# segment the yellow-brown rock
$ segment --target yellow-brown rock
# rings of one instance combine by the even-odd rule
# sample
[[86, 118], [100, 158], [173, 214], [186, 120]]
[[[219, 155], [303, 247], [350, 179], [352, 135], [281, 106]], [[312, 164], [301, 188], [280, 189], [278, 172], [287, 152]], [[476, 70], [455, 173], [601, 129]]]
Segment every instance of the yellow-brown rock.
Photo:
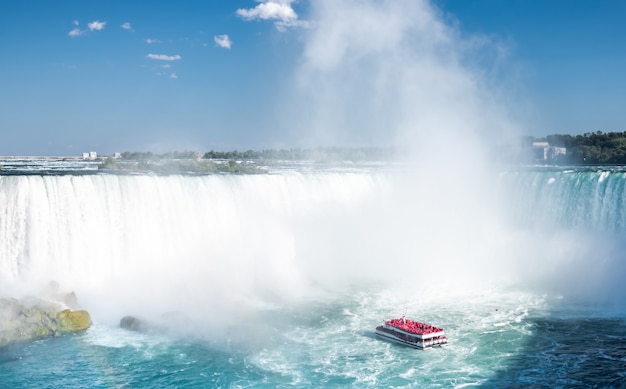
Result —
[[72, 311], [68, 309], [63, 310], [61, 305], [47, 301], [36, 299], [18, 300], [14, 298], [6, 298], [0, 297], [0, 350], [14, 343], [29, 341], [79, 332], [88, 329], [91, 324], [89, 312], [82, 310]]
[[75, 332], [85, 330], [89, 328], [91, 324], [90, 314], [85, 310], [72, 311], [68, 309], [58, 312], [57, 318], [59, 325], [60, 332]]

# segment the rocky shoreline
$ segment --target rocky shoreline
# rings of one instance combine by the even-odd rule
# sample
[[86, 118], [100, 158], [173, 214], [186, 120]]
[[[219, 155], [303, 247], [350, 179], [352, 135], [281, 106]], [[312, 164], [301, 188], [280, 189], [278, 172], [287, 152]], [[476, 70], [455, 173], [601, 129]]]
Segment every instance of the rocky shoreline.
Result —
[[75, 333], [88, 329], [91, 325], [91, 319], [89, 313], [85, 310], [73, 310], [69, 308], [75, 305], [76, 299], [74, 293], [69, 293], [63, 296], [62, 302], [58, 302], [39, 298], [18, 299], [10, 297], [0, 298], [0, 350], [17, 343], [32, 341], [52, 337]]

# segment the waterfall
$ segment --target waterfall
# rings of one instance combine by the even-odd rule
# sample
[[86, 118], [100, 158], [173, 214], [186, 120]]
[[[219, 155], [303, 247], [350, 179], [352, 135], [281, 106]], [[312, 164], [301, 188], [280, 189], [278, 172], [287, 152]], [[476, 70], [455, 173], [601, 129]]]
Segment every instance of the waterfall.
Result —
[[383, 177], [369, 174], [331, 173], [308, 174], [284, 173], [285, 174], [189, 176], [74, 175], [44, 176], [0, 176], [0, 276], [6, 286], [9, 281], [45, 282], [53, 279], [64, 285], [87, 291], [82, 293], [116, 295], [118, 303], [133, 305], [130, 309], [153, 305], [154, 298], [178, 309], [181, 305], [197, 303], [198, 298], [227, 305], [234, 300], [267, 299], [285, 299], [299, 295], [320, 277], [328, 277], [341, 265], [332, 251], [333, 240], [341, 240], [341, 233], [348, 237], [351, 231], [340, 231], [358, 210], [380, 207], [386, 188]]
[[525, 284], [534, 287], [540, 286], [554, 293], [569, 297], [573, 296], [591, 305], [605, 305], [604, 309], [614, 308], [621, 311], [626, 305], [626, 293], [622, 285], [626, 272], [626, 242], [623, 237], [626, 230], [626, 173], [623, 168], [536, 168], [510, 170], [501, 174], [498, 181], [499, 198], [503, 200], [503, 217], [507, 233], [515, 242], [510, 245], [519, 253], [515, 256], [512, 249], [509, 258], [519, 264], [518, 271]]
[[626, 177], [620, 171], [525, 170], [510, 171], [494, 176], [491, 185], [475, 185], [465, 176], [437, 169], [434, 175], [397, 174], [383, 171], [334, 172], [318, 171], [252, 175], [169, 176], [92, 174], [86, 175], [0, 175], [0, 293], [7, 294], [18, 285], [39, 285], [54, 280], [78, 293], [86, 306], [108, 312], [117, 319], [124, 314], [138, 312], [151, 315], [174, 310], [193, 311], [199, 306], [210, 307], [205, 314], [260, 307], [297, 299], [362, 282], [425, 288], [439, 287], [448, 294], [495, 284], [547, 289], [551, 292], [607, 299], [615, 297], [626, 271], [622, 234], [626, 225], [623, 190]]
[[501, 186], [514, 206], [510, 215], [513, 220], [527, 227], [564, 228], [570, 228], [594, 231], [622, 232], [626, 230], [626, 173], [621, 169], [543, 169], [518, 170], [503, 173], [501, 177]]

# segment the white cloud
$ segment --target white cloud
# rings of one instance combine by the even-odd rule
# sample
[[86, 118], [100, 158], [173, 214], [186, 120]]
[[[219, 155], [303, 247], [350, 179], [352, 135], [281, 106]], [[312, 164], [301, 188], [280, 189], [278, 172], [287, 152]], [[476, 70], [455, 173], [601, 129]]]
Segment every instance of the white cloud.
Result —
[[79, 22], [78, 20], [74, 20], [73, 23], [76, 27], [69, 32], [68, 35], [68, 36], [72, 37], [76, 37], [84, 34], [86, 32], [78, 27], [79, 26]]
[[124, 23], [120, 26], [120, 27], [126, 30], [133, 31], [134, 31], [131, 26], [131, 23], [130, 22], [126, 22]]
[[165, 64], [160, 66], [163, 68], [167, 68], [165, 69], [170, 68], [171, 68], [171, 65], [169, 64]]
[[214, 40], [217, 45], [223, 48], [230, 49], [232, 45], [232, 42], [227, 34], [222, 34], [224, 35], [218, 35], [214, 36]]
[[145, 57], [156, 60], [173, 61], [182, 59], [183, 58], [179, 55], [173, 55], [173, 56], [162, 54], [149, 54]]
[[173, 73], [168, 77], [172, 79], [177, 79], [178, 77], [176, 73]]
[[68, 33], [68, 36], [72, 37], [76, 37], [84, 34], [85, 32], [85, 31], [80, 29], [80, 28], [77, 27], [73, 29]]
[[235, 12], [245, 20], [275, 20], [275, 26], [280, 31], [284, 31], [287, 27], [306, 26], [306, 22], [298, 20], [298, 16], [291, 6], [291, 3], [295, 0], [259, 0], [260, 4], [253, 8], [247, 9], [239, 9]]
[[[71, 30], [68, 34], [68, 36], [73, 37], [84, 35], [88, 31], [80, 29], [78, 20], [74, 20], [73, 23], [76, 27]], [[105, 29], [106, 22], [101, 22], [96, 20], [92, 22], [87, 24], [89, 31], [99, 31]], [[123, 23], [122, 28], [130, 29], [130, 23]]]
[[102, 30], [105, 28], [106, 22], [101, 22], [97, 20], [90, 23], [88, 23], [88, 28], [92, 31], [96, 30], [97, 31]]
[[147, 40], [146, 38], [146, 43], [151, 44], [156, 43], [160, 43], [161, 41], [157, 39], [153, 39], [149, 38]]

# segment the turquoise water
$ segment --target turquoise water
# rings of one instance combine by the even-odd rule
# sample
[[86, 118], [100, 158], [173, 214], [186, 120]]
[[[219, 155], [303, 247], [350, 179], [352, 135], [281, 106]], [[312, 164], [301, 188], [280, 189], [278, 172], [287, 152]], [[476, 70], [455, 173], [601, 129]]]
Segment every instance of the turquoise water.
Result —
[[[75, 291], [80, 305], [91, 313], [94, 325], [84, 333], [11, 346], [0, 352], [0, 388], [128, 388], [421, 387], [626, 387], [625, 263], [623, 173], [619, 171], [521, 170], [492, 175], [492, 186], [475, 186], [447, 170], [416, 174], [378, 169], [286, 170], [264, 175], [242, 176], [121, 176], [105, 174], [0, 175], [0, 293], [9, 296], [38, 295], [51, 279], [58, 282], [62, 291]], [[420, 351], [377, 340], [372, 333], [378, 323], [406, 312], [407, 317], [444, 327], [450, 343], [448, 348]], [[149, 323], [144, 333], [120, 329], [119, 320], [130, 313]]]
[[470, 300], [447, 301], [435, 307], [423, 307], [422, 317], [445, 327], [451, 343], [447, 348], [427, 351], [416, 350], [377, 340], [373, 335], [373, 329], [383, 317], [393, 314], [388, 303], [411, 302], [385, 292], [369, 294], [361, 292], [340, 301], [314, 302], [272, 310], [259, 315], [256, 321], [230, 328], [227, 336], [216, 338], [200, 332], [194, 336], [177, 334], [175, 330], [156, 330], [145, 333], [131, 332], [118, 327], [97, 322], [85, 333], [15, 346], [0, 355], [0, 381], [4, 387], [93, 388], [165, 388], [230, 387], [250, 388], [289, 387], [563, 387], [622, 387], [626, 384], [626, 327], [622, 319], [571, 316], [571, 312], [550, 313], [545, 298], [518, 292], [492, 291], [481, 292]]

